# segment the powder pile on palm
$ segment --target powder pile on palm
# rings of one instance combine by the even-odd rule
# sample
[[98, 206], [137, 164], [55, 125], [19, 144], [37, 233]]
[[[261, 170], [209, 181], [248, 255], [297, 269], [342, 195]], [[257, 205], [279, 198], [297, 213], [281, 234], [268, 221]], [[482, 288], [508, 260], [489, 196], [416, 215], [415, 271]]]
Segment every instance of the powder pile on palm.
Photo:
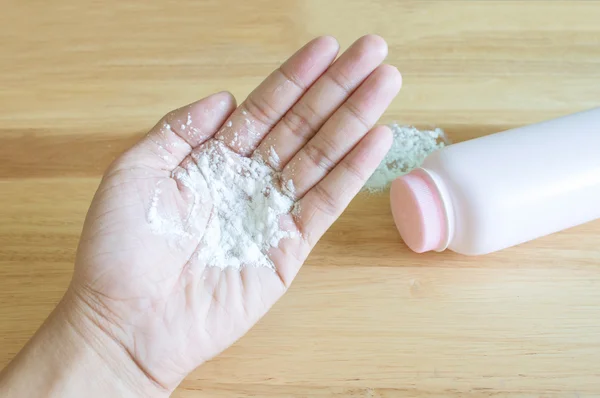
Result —
[[[197, 217], [199, 212], [205, 212], [204, 217], [208, 216], [208, 222], [201, 241], [195, 254], [200, 262], [208, 266], [223, 268], [262, 267], [275, 268], [268, 254], [270, 248], [277, 247], [281, 239], [294, 236], [294, 233], [282, 229], [280, 225], [280, 217], [291, 212], [294, 202], [281, 191], [280, 175], [260, 160], [241, 156], [234, 152], [219, 140], [213, 140], [194, 152], [192, 156], [194, 160], [182, 168], [177, 168], [173, 173], [173, 178], [185, 188], [187, 195], [191, 196], [191, 205], [188, 218]], [[160, 196], [152, 202], [147, 220], [157, 233], [173, 234], [184, 229], [177, 222], [161, 213]], [[288, 190], [293, 184], [284, 184]]]

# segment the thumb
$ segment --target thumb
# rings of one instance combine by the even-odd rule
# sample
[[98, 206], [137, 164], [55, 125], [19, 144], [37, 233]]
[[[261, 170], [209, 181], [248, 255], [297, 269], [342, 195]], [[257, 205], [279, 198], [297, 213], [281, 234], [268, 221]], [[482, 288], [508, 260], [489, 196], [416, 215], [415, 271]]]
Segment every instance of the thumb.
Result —
[[235, 109], [236, 101], [232, 94], [228, 92], [220, 92], [170, 112], [165, 116], [150, 130], [148, 134], [129, 150], [118, 160], [122, 167], [137, 167], [141, 166], [171, 171], [181, 163], [191, 152], [193, 148], [201, 144], [212, 137]]

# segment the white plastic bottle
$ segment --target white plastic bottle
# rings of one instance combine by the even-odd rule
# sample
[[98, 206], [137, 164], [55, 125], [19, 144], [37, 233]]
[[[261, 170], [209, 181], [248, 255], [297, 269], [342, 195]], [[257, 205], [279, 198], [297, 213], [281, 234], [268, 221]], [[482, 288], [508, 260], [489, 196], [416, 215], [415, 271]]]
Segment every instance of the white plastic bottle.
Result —
[[430, 155], [418, 169], [395, 180], [391, 187], [391, 206], [395, 222], [404, 240], [411, 249], [417, 252], [451, 250], [462, 254], [473, 255], [486, 254], [600, 218], [600, 108], [533, 125], [522, 127], [448, 146]]

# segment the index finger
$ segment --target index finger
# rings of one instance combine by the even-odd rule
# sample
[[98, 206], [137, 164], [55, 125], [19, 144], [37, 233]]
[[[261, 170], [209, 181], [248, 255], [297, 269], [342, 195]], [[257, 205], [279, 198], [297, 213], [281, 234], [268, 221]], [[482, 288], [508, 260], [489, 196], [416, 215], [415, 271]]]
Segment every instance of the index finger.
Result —
[[333, 37], [324, 36], [315, 39], [308, 43], [280, 66], [265, 79], [232, 114], [216, 137], [238, 153], [246, 156], [252, 153], [262, 139], [304, 93], [327, 69], [336, 57], [340, 46]]

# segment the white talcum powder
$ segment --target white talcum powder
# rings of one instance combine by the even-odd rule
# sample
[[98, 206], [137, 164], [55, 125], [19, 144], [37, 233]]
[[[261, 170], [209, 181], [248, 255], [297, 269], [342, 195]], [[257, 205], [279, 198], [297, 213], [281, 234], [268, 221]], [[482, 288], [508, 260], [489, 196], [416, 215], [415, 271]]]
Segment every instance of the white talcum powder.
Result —
[[[147, 220], [154, 233], [167, 236], [171, 241], [179, 242], [183, 239], [193, 238], [192, 231], [201, 231], [202, 237], [194, 256], [203, 264], [211, 267], [240, 269], [245, 266], [275, 268], [267, 253], [272, 248], [277, 247], [281, 239], [294, 237], [296, 233], [283, 230], [280, 223], [280, 217], [291, 213], [295, 204], [292, 198], [295, 188], [292, 180], [280, 181], [281, 174], [275, 171], [260, 159], [240, 156], [220, 141], [213, 139], [191, 154], [193, 161], [185, 162], [185, 167], [177, 167], [171, 175], [177, 183], [188, 207], [183, 218], [170, 206], [165, 195], [165, 188], [159, 183], [156, 187], [147, 212]], [[372, 192], [386, 188], [393, 179], [419, 166], [428, 154], [444, 146], [448, 142], [442, 130], [421, 131], [413, 127], [392, 124], [391, 128], [394, 135], [392, 147], [364, 188]], [[279, 165], [279, 156], [271, 147], [268, 161]], [[231, 144], [236, 145], [237, 138], [236, 134]], [[187, 125], [191, 124], [188, 117]]]
[[[294, 236], [294, 233], [282, 230], [279, 219], [282, 215], [291, 213], [294, 201], [280, 191], [280, 175], [260, 160], [241, 156], [232, 151], [220, 141], [213, 140], [191, 155], [195, 162], [184, 168], [177, 168], [173, 173], [173, 178], [185, 187], [193, 198], [189, 214], [193, 217], [195, 213], [193, 206], [211, 207], [208, 222], [201, 241], [195, 254], [200, 262], [208, 266], [222, 268], [231, 267], [237, 269], [246, 266], [275, 268], [267, 253], [271, 247], [277, 247], [281, 239]], [[148, 216], [149, 224], [159, 226], [166, 224], [157, 211], [157, 199], [153, 199]], [[154, 229], [158, 233], [174, 233], [164, 229]], [[286, 183], [286, 189], [294, 186]]]
[[407, 173], [420, 166], [426, 157], [431, 153], [443, 147], [449, 143], [444, 133], [441, 129], [437, 128], [433, 130], [420, 130], [411, 126], [403, 126], [393, 123], [390, 127], [393, 133], [393, 143], [388, 153], [363, 188], [370, 192], [376, 192], [385, 189], [396, 178]]

